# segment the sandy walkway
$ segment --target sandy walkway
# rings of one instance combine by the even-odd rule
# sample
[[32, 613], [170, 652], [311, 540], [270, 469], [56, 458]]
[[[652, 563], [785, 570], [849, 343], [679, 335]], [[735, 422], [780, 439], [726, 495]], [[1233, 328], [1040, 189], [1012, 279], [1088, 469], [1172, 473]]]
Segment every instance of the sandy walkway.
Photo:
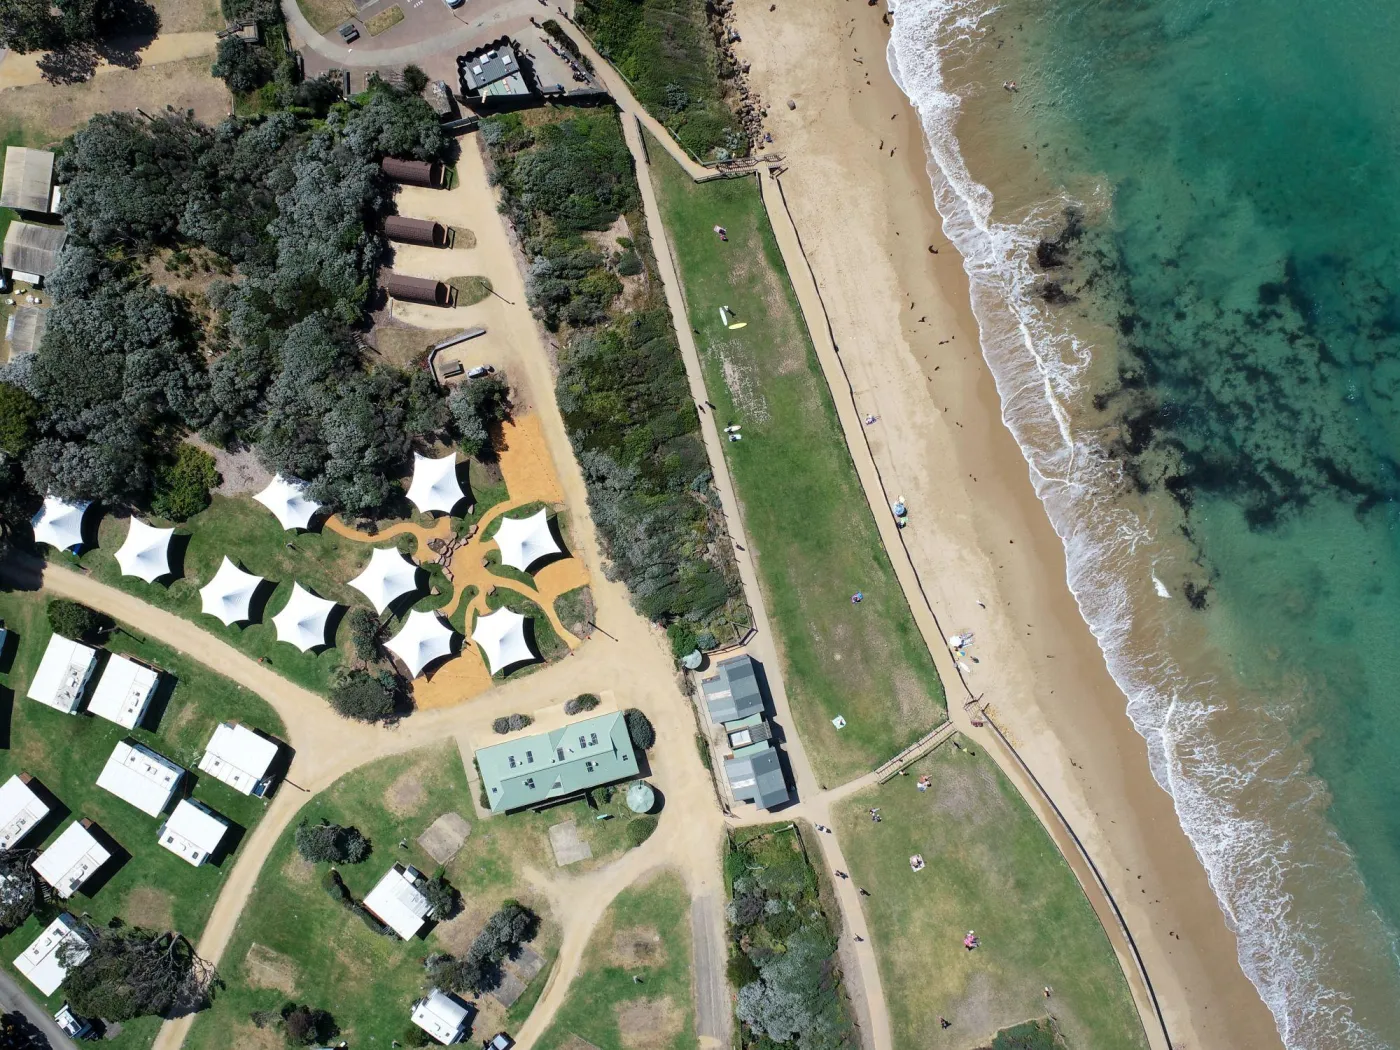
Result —
[[[1174, 1038], [1192, 1046], [1278, 1046], [1273, 1020], [1235, 962], [1235, 944], [1168, 799], [1148, 775], [1145, 747], [1124, 716], [1124, 703], [1064, 583], [1064, 553], [1028, 483], [1026, 463], [1000, 421], [1000, 403], [980, 353], [958, 254], [943, 236], [931, 198], [921, 133], [911, 110], [887, 73], [882, 8], [819, 0], [773, 12], [760, 0], [738, 0], [738, 24], [754, 87], [771, 103], [769, 125], [791, 168], [780, 180], [821, 294], [819, 302], [799, 256], [792, 274], [820, 347], [824, 344], [824, 303], [845, 370], [833, 388], [858, 461], [866, 441], [884, 491], [906, 495], [913, 522], [891, 545], [905, 544], [934, 611], [949, 630], [975, 629], [978, 641], [967, 684], [985, 699], [1098, 864], [1137, 941]], [[934, 650], [952, 695], [958, 681], [942, 648]], [[880, 418], [873, 428], [858, 424], [867, 412]]]
[[[139, 52], [140, 68], [185, 60], [214, 53], [218, 44], [215, 32], [184, 32], [161, 34]], [[0, 62], [0, 90], [45, 83], [39, 64], [42, 52], [23, 55], [8, 53]], [[113, 65], [101, 60], [94, 71], [94, 77], [102, 77], [125, 71], [125, 67]]]

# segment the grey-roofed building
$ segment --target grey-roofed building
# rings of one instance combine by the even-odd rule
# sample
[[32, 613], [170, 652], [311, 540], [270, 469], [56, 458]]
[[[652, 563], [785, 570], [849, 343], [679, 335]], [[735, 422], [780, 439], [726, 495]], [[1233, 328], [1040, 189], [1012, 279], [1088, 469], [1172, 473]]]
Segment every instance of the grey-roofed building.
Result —
[[54, 155], [51, 151], [12, 146], [7, 148], [4, 167], [3, 183], [0, 187], [0, 207], [45, 214], [50, 213], [54, 162]]
[[755, 665], [749, 656], [741, 655], [720, 662], [716, 665], [717, 675], [703, 680], [701, 684], [710, 718], [716, 725], [744, 719], [753, 714], [761, 714], [764, 709], [762, 694], [758, 684]]
[[769, 810], [788, 801], [790, 796], [781, 766], [779, 754], [767, 741], [739, 749], [724, 764], [725, 774], [735, 799], [752, 802], [761, 809]]
[[31, 277], [40, 279], [48, 275], [56, 268], [58, 255], [66, 241], [67, 231], [61, 226], [51, 227], [22, 222], [12, 222], [6, 233], [3, 249], [3, 267], [23, 280]]
[[10, 341], [12, 354], [30, 353], [36, 350], [41, 343], [48, 319], [48, 309], [26, 305], [17, 308], [11, 317], [7, 334]]
[[458, 59], [459, 74], [464, 95], [496, 96], [527, 95], [530, 91], [511, 42], [506, 38], [502, 38], [485, 49], [465, 55]]

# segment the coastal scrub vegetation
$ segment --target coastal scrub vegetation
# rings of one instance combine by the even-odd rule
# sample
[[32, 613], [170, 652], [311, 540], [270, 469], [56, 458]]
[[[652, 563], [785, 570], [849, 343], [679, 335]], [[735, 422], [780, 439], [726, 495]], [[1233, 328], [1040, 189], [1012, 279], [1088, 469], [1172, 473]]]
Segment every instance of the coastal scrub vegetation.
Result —
[[627, 78], [638, 100], [693, 154], [702, 159], [727, 159], [748, 154], [749, 142], [740, 123], [726, 101], [726, 81], [735, 77], [728, 57], [716, 45], [703, 0], [580, 0], [574, 13], [579, 26], [587, 32], [600, 53]]
[[[711, 641], [748, 619], [739, 599], [739, 585], [683, 363], [651, 255], [634, 168], [615, 110], [562, 109], [483, 120], [482, 133], [491, 155], [491, 177], [504, 191], [504, 208], [519, 233], [528, 263], [527, 293], [533, 310], [559, 337], [557, 393], [560, 408], [588, 488], [590, 508], [607, 556], [609, 577], [624, 580], [639, 611], [663, 626], [684, 619]], [[633, 277], [619, 272], [630, 258], [640, 262], [643, 272]], [[630, 236], [615, 235], [621, 219]]]
[[727, 841], [724, 871], [730, 899], [727, 909], [730, 949], [729, 978], [737, 990], [735, 1013], [741, 1023], [740, 1038], [742, 1050], [757, 1050], [777, 1044], [795, 1044], [806, 1050], [850, 1050], [860, 1044], [846, 1007], [835, 937], [816, 873], [808, 860], [799, 826], [736, 829]]
[[[389, 196], [378, 162], [386, 155], [441, 160], [450, 148], [436, 115], [422, 99], [379, 82], [363, 95], [335, 103], [320, 121], [288, 110], [209, 126], [175, 111], [150, 119], [124, 112], [97, 115], [65, 143], [57, 159], [68, 238], [47, 284], [54, 303], [42, 345], [4, 369], [4, 445], [0, 468], [8, 480], [24, 474], [26, 496], [0, 502], [7, 534], [45, 493], [186, 517], [206, 503], [212, 468], [202, 452], [181, 442], [193, 432], [214, 446], [251, 445], [268, 469], [308, 481], [310, 498], [349, 514], [371, 514], [402, 497], [394, 479], [417, 447], [456, 437], [452, 413], [427, 372], [407, 371], [368, 359], [356, 334], [372, 304], [382, 243], [377, 230]], [[194, 290], [171, 291], [150, 279], [154, 262], [168, 259], [199, 260]]]

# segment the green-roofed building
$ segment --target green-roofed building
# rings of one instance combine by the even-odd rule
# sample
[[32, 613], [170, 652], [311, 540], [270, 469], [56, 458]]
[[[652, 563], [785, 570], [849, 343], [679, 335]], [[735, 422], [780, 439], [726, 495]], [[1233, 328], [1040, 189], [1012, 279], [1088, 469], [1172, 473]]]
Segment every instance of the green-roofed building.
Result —
[[582, 792], [586, 789], [621, 780], [635, 778], [640, 772], [623, 714], [612, 713], [573, 722], [555, 731], [518, 737], [474, 752], [492, 812], [498, 813], [535, 806]]

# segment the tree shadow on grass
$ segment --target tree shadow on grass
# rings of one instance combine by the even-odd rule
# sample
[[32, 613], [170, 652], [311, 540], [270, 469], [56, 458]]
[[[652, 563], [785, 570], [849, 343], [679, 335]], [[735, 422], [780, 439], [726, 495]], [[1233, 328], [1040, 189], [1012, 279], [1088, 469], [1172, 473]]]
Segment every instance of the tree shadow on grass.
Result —
[[158, 12], [147, 0], [108, 0], [101, 25], [96, 27], [95, 40], [69, 40], [61, 46], [44, 54], [37, 63], [44, 81], [54, 85], [83, 83], [91, 79], [101, 62], [124, 69], [138, 69], [142, 63], [142, 52], [150, 46], [159, 33], [161, 22]]

